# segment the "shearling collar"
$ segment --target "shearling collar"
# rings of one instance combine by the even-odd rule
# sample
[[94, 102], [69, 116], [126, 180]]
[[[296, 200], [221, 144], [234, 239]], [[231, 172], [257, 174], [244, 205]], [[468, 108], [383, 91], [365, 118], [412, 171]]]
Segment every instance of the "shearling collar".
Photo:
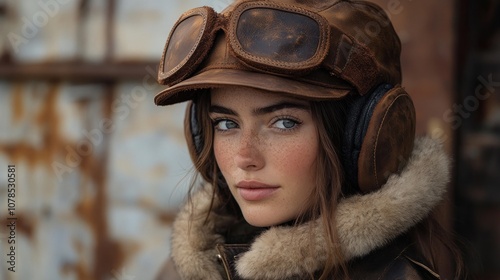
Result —
[[[412, 155], [403, 171], [399, 174], [393, 174], [381, 189], [373, 193], [353, 196], [342, 200], [337, 207], [336, 221], [340, 242], [340, 246], [347, 260], [366, 255], [373, 250], [381, 247], [425, 218], [443, 197], [449, 177], [449, 160], [442, 148], [437, 142], [428, 138], [416, 139]], [[317, 219], [298, 226], [282, 226], [272, 227], [259, 235], [251, 245], [250, 250], [239, 257], [236, 263], [236, 271], [243, 279], [285, 279], [295, 276], [308, 276], [324, 266], [327, 256], [321, 223]], [[207, 186], [194, 194], [190, 202], [185, 205], [174, 222], [172, 238], [172, 258], [182, 279], [223, 279], [217, 257], [216, 244], [225, 242], [224, 237], [218, 232], [232, 223], [232, 219], [211, 212], [206, 223], [207, 211], [211, 202], [211, 186]]]

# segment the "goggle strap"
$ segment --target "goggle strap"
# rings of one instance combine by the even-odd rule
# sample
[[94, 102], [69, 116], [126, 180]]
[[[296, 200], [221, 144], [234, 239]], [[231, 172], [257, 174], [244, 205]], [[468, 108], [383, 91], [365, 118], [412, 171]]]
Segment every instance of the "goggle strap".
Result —
[[371, 52], [365, 47], [355, 43], [353, 39], [333, 26], [331, 26], [333, 31], [330, 38], [331, 42], [331, 49], [324, 63], [324, 65], [332, 74], [345, 80], [355, 87], [360, 95], [365, 95], [372, 88], [378, 84], [380, 79], [376, 73], [380, 73], [380, 70], [375, 61]]
[[363, 46], [355, 45], [352, 49], [347, 62], [340, 77], [354, 85], [360, 95], [365, 95], [373, 88], [383, 81], [382, 80], [379, 74], [381, 71], [374, 59], [372, 53]]
[[342, 72], [349, 60], [349, 56], [350, 56], [353, 45], [353, 41], [349, 37], [344, 34], [339, 34], [338, 35], [336, 31], [330, 38], [330, 46], [331, 50], [329, 51], [328, 55], [323, 64], [326, 68], [333, 72], [338, 74], [342, 73]]

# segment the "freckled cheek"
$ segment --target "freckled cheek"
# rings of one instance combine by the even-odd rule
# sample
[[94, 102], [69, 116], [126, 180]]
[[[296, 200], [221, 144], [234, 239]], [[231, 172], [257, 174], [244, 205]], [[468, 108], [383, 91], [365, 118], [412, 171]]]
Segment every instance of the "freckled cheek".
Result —
[[311, 144], [312, 142], [306, 141], [308, 142], [302, 142], [282, 143], [281, 145], [277, 145], [279, 148], [273, 151], [273, 157], [275, 161], [275, 166], [280, 170], [282, 174], [295, 175], [303, 176], [314, 168], [317, 155], [317, 150], [315, 145]]
[[233, 166], [234, 165], [232, 160], [233, 160], [236, 153], [234, 149], [231, 141], [219, 139], [215, 138], [214, 139], [214, 153], [216, 161], [218, 165], [222, 172], [226, 171], [229, 166]]

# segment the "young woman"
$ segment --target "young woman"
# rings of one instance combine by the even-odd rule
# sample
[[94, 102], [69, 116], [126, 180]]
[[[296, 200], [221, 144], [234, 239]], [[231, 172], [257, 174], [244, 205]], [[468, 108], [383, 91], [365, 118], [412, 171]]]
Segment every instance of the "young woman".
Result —
[[411, 98], [401, 87], [400, 42], [388, 18], [380, 7], [365, 1], [270, 0], [264, 1], [237, 1], [219, 14], [206, 7], [191, 10], [182, 15], [169, 35], [159, 70], [159, 82], [170, 86], [155, 97], [156, 105], [166, 105], [189, 100], [185, 123], [186, 137], [195, 168], [207, 183], [199, 187], [193, 184], [190, 198], [173, 225], [172, 258], [158, 279], [437, 279], [435, 243], [443, 239], [429, 215], [442, 198], [449, 175], [449, 161], [439, 145], [427, 138], [414, 140], [415, 114]]

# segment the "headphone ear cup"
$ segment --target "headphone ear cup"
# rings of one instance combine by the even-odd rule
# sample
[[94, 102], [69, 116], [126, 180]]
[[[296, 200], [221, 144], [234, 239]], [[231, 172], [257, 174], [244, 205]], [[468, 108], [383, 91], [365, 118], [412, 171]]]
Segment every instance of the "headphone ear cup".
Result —
[[202, 151], [203, 145], [203, 139], [202, 130], [199, 122], [197, 117], [198, 113], [197, 108], [197, 104], [193, 101], [189, 101], [188, 105], [187, 105], [185, 114], [184, 123], [184, 130], [185, 138], [187, 143], [190, 156], [193, 162], [196, 162], [198, 157]]
[[358, 183], [358, 161], [365, 135], [368, 128], [369, 122], [372, 116], [374, 108], [380, 99], [392, 86], [388, 84], [382, 84], [371, 93], [363, 96], [358, 96], [351, 101], [348, 112], [342, 149], [344, 167], [348, 184], [348, 188], [343, 191], [347, 194], [361, 192]]
[[411, 98], [404, 89], [398, 86], [394, 88], [387, 84], [382, 84], [372, 94], [355, 99], [349, 111], [346, 127], [346, 136], [344, 144], [345, 169], [351, 188], [358, 192], [365, 193], [377, 190], [386, 182], [390, 174], [398, 172], [407, 161], [413, 149], [415, 133], [415, 110]]
[[362, 192], [367, 192], [379, 189], [387, 180], [390, 175], [399, 171], [404, 167], [410, 156], [414, 146], [415, 130], [415, 109], [411, 98], [405, 90], [401, 87], [397, 87], [388, 91], [378, 102], [373, 111], [360, 152], [358, 160], [358, 184]]

